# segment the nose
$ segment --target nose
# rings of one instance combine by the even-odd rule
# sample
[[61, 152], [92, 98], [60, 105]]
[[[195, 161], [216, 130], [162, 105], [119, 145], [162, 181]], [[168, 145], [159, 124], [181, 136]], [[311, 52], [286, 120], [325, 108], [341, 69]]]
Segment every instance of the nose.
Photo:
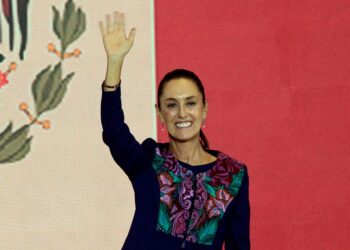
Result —
[[178, 113], [178, 117], [181, 118], [185, 118], [186, 116], [186, 110], [184, 105], [179, 105]]

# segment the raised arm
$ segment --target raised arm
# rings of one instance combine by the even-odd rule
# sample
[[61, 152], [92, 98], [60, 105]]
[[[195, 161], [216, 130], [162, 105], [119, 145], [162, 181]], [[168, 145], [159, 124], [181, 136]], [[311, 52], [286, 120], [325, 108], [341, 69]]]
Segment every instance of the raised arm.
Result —
[[[130, 132], [128, 126], [125, 124], [121, 101], [121, 90], [118, 84], [120, 81], [121, 70], [124, 58], [132, 46], [135, 34], [135, 29], [131, 30], [128, 37], [125, 36], [125, 27], [124, 14], [116, 11], [112, 23], [111, 16], [107, 14], [106, 23], [100, 22], [100, 28], [103, 39], [103, 43], [107, 56], [107, 70], [105, 80], [102, 86], [101, 115], [101, 119], [103, 130], [102, 134], [103, 140], [109, 147], [111, 153], [114, 159], [127, 175], [131, 178], [138, 172], [142, 155], [142, 147]], [[114, 87], [115, 88], [107, 88], [105, 84]]]
[[[104, 46], [106, 52], [107, 58], [107, 69], [105, 79], [105, 83], [111, 86], [116, 86], [120, 82], [120, 78], [122, 66], [125, 57], [133, 45], [136, 29], [134, 28], [130, 30], [128, 37], [126, 37], [125, 30], [125, 20], [124, 13], [119, 12], [115, 11], [113, 15], [113, 23], [111, 15], [106, 15], [106, 23], [100, 22], [99, 24]], [[114, 91], [108, 88], [104, 88], [105, 91]]]

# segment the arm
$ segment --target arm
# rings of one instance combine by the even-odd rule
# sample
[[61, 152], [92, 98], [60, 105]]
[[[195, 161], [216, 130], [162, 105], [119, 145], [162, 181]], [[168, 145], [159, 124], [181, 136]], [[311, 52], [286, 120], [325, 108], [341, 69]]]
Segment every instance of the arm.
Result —
[[225, 244], [225, 250], [246, 250], [250, 249], [250, 214], [249, 191], [249, 178], [246, 165], [244, 168], [245, 170], [240, 189], [235, 199], [235, 203], [232, 212], [229, 219], [229, 232], [226, 239]]
[[106, 88], [103, 83], [102, 89], [101, 112], [101, 119], [103, 130], [102, 136], [104, 141], [109, 147], [112, 155], [114, 159], [123, 170], [129, 177], [135, 175], [137, 169], [138, 161], [141, 157], [142, 150], [141, 146], [130, 132], [128, 127], [124, 121], [124, 116], [121, 103], [121, 91], [119, 86], [121, 71], [125, 55], [126, 55], [132, 46], [135, 34], [135, 29], [132, 29], [127, 39], [125, 35], [124, 20], [124, 13], [114, 12], [114, 21], [112, 25], [110, 15], [107, 15], [106, 22], [106, 26], [100, 21], [100, 29], [103, 39], [104, 48], [105, 48], [107, 56], [107, 70], [104, 83], [105, 83], [116, 88]]
[[106, 91], [102, 91], [101, 109], [101, 121], [103, 130], [102, 135], [103, 141], [109, 147], [112, 157], [116, 162], [130, 178], [136, 174], [139, 166], [138, 162], [141, 158], [142, 152], [142, 148], [131, 133], [127, 125], [124, 121], [124, 115], [122, 110], [121, 97], [121, 90], [119, 86], [118, 90], [108, 92]]

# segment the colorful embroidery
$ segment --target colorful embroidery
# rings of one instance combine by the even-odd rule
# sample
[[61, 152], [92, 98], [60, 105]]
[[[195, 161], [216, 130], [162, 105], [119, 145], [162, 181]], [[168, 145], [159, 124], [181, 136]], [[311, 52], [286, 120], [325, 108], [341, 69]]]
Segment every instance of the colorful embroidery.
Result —
[[219, 152], [217, 163], [209, 170], [195, 175], [192, 171], [181, 166], [170, 151], [165, 148], [161, 151], [156, 147], [156, 155], [153, 161], [153, 167], [157, 174], [160, 187], [160, 202], [157, 227], [157, 230], [180, 238], [184, 238], [188, 241], [209, 245], [213, 243], [220, 219], [222, 218], [228, 206], [237, 194], [243, 178], [244, 170], [241, 163], [234, 160], [227, 155]]

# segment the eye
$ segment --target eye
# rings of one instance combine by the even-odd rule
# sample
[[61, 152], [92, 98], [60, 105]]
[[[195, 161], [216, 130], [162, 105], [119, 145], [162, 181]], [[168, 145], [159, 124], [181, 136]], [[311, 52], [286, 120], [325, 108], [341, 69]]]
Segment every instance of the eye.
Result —
[[177, 106], [176, 103], [169, 103], [165, 106], [167, 106], [167, 108], [171, 109], [176, 107]]
[[191, 107], [196, 105], [196, 102], [192, 101], [188, 102], [187, 105]]

